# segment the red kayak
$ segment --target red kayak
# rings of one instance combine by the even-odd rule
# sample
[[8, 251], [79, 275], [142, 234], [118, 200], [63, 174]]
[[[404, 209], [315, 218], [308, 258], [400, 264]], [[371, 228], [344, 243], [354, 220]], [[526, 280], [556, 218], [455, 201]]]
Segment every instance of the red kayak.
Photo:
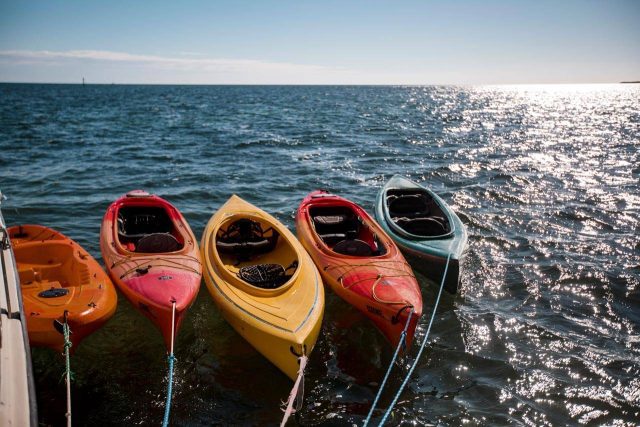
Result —
[[422, 313], [422, 299], [420, 289], [411, 268], [394, 243], [373, 219], [358, 205], [344, 198], [320, 190], [309, 194], [299, 206], [296, 217], [297, 236], [318, 267], [324, 280], [339, 296], [365, 314], [394, 346], [398, 343], [408, 317], [412, 312], [407, 335], [407, 344], [411, 344], [417, 322]]
[[[100, 239], [102, 255], [108, 271], [113, 281], [134, 307], [151, 320], [161, 331], [167, 348], [170, 348], [172, 337], [172, 326], [176, 336], [187, 309], [193, 304], [198, 292], [202, 274], [202, 269], [197, 241], [185, 219], [175, 207], [160, 197], [136, 190], [120, 198], [110, 205], [103, 219]], [[172, 325], [172, 310], [175, 301], [175, 324]]]

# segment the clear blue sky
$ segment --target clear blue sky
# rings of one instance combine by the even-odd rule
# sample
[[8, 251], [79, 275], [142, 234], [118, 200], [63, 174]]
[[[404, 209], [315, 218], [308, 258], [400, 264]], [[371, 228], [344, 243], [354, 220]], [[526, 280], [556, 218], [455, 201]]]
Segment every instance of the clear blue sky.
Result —
[[496, 1], [325, 1], [146, 1], [0, 0], [0, 81], [79, 82], [84, 76], [88, 82], [117, 83], [336, 83], [388, 84], [569, 83], [593, 83], [640, 79], [640, 1]]

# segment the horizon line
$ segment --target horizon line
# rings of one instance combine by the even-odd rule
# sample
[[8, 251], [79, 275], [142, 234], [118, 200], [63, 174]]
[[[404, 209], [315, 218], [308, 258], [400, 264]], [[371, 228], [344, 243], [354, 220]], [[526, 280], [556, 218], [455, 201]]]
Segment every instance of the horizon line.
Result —
[[0, 81], [0, 84], [38, 84], [49, 85], [110, 86], [114, 85], [133, 86], [378, 86], [397, 87], [410, 86], [414, 87], [427, 86], [524, 86], [569, 85], [581, 86], [590, 85], [640, 84], [640, 80], [630, 81], [604, 82], [538, 82], [504, 83], [155, 83], [151, 82], [145, 83], [117, 82], [63, 82], [49, 81], [45, 82], [33, 81]]

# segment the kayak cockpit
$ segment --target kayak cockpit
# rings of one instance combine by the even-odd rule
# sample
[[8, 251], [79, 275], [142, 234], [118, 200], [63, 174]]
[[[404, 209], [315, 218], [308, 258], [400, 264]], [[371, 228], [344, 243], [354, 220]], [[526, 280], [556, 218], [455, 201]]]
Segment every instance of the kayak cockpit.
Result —
[[279, 239], [280, 233], [266, 222], [262, 222], [259, 218], [250, 218], [242, 217], [229, 220], [218, 229], [215, 242], [216, 249], [224, 267], [237, 278], [248, 285], [262, 289], [279, 289], [290, 280], [298, 265], [298, 260], [295, 250], [283, 239]]
[[[67, 243], [59, 241], [46, 241], [18, 245], [14, 249], [21, 286], [37, 285], [44, 289], [63, 288], [88, 285], [90, 281], [89, 270], [80, 258], [80, 253]], [[66, 295], [66, 293], [51, 295], [45, 294], [41, 296], [47, 298]]]
[[310, 218], [317, 235], [328, 248], [339, 254], [360, 257], [368, 257], [384, 255], [387, 250], [374, 231], [363, 223], [362, 219], [349, 206], [315, 206], [310, 209]]
[[392, 222], [404, 232], [414, 236], [433, 238], [444, 237], [452, 233], [452, 228], [451, 223], [447, 215], [441, 207], [429, 193], [420, 189], [391, 189], [386, 192], [385, 201], [389, 218]]
[[147, 253], [163, 253], [179, 251], [184, 247], [184, 242], [165, 208], [157, 206], [122, 206], [118, 211], [117, 217], [118, 225], [118, 231], [117, 236], [120, 244], [130, 252]]

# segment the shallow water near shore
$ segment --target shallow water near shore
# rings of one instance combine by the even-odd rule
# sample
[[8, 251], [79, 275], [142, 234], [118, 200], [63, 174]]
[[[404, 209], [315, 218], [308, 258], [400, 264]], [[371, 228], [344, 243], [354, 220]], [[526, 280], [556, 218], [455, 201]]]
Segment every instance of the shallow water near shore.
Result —
[[[396, 172], [434, 188], [458, 213], [471, 235], [460, 294], [443, 296], [426, 351], [390, 419], [390, 424], [449, 425], [637, 425], [640, 413], [640, 85], [425, 87], [238, 86], [105, 86], [0, 84], [0, 188], [9, 198], [1, 204], [7, 224], [38, 223], [57, 229], [77, 241], [100, 261], [99, 226], [108, 205], [125, 192], [139, 187], [164, 197], [181, 210], [199, 239], [208, 218], [234, 193], [269, 212], [293, 230], [294, 211], [306, 193], [321, 187], [353, 200], [372, 212], [376, 192]], [[176, 369], [171, 419], [173, 425], [276, 424], [281, 418], [280, 406], [293, 384], [233, 331], [218, 312], [203, 283], [198, 298], [186, 318], [176, 344]], [[164, 410], [167, 360], [160, 333], [121, 296], [115, 318], [81, 344], [72, 357], [74, 425], [160, 424]], [[304, 406], [295, 419], [301, 425], [362, 425], [393, 351], [365, 318], [327, 290], [324, 326], [307, 368]], [[62, 356], [45, 349], [32, 350], [41, 424], [60, 425], [64, 422], [65, 402]], [[425, 308], [411, 355], [400, 360], [378, 407], [385, 409], [400, 383], [424, 334], [438, 287], [419, 274]]]

